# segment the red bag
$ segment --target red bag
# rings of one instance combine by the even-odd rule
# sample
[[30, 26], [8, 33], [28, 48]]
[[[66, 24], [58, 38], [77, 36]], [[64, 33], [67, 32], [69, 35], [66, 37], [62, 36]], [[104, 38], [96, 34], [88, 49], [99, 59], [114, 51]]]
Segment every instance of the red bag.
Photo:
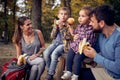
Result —
[[17, 61], [17, 60], [18, 59], [14, 58], [10, 61], [5, 63], [2, 67], [2, 71], [1, 80], [24, 80], [25, 76], [25, 65], [19, 66], [16, 65]]

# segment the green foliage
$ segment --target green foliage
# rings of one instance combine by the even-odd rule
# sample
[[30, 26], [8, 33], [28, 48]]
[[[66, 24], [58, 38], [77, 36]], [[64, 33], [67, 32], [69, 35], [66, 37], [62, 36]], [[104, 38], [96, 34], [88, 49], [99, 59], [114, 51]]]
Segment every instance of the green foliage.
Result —
[[[116, 16], [115, 14], [115, 21], [119, 26], [120, 24], [120, 8], [119, 3], [120, 5], [120, 0], [71, 0], [71, 4], [70, 2], [71, 8], [71, 18], [72, 16], [75, 20], [75, 28], [77, 24], [78, 26], [78, 17], [80, 9], [84, 6], [90, 6], [94, 8], [95, 7], [102, 4], [110, 4], [114, 6]], [[59, 8], [63, 6], [64, 6], [63, 0], [60, 1], [62, 1], [62, 5], [61, 3], [60, 7], [54, 7], [56, 8], [53, 10], [51, 10], [53, 4], [52, 4], [52, 0], [50, 0], [51, 2], [48, 4], [45, 3], [45, 0], [42, 0], [42, 25], [41, 23], [42, 27], [42, 31], [45, 39], [46, 40], [44, 41], [51, 42], [50, 35], [52, 28], [52, 27], [54, 20], [58, 14], [58, 12]], [[4, 17], [4, 13], [0, 12], [0, 37], [4, 28], [4, 21], [7, 20], [8, 24], [8, 34], [9, 34], [8, 36], [11, 41], [11, 37], [12, 38], [15, 26], [14, 27], [15, 23], [15, 21], [14, 23], [12, 16], [14, 15], [10, 14], [12, 15], [7, 15], [7, 18]], [[26, 7], [26, 13], [29, 13], [31, 11], [32, 5], [32, 0], [26, 0], [28, 1], [24, 4], [28, 5]], [[14, 1], [13, 3], [14, 0], [8, 0], [8, 7], [11, 11], [13, 9], [13, 5]], [[17, 10], [18, 11], [19, 9], [16, 4]]]
[[115, 13], [115, 23], [120, 26], [120, 0], [106, 0], [104, 1], [108, 4], [110, 4], [114, 7]]
[[[52, 25], [54, 20], [58, 14], [58, 11], [60, 7], [57, 7], [53, 10], [51, 10], [52, 4], [46, 4], [45, 1], [43, 1], [42, 6], [42, 7], [46, 7], [42, 9], [43, 13], [42, 14], [42, 26], [43, 24], [42, 28], [43, 34], [46, 41], [50, 40], [50, 33], [52, 29]], [[71, 14], [72, 12], [71, 18], [72, 16], [75, 20], [75, 28], [78, 23], [78, 17], [80, 9], [84, 6], [90, 6], [94, 7], [98, 5], [101, 5], [103, 2], [103, 0], [75, 0], [77, 1], [71, 0], [71, 12], [72, 10]], [[62, 1], [61, 7], [64, 6]]]

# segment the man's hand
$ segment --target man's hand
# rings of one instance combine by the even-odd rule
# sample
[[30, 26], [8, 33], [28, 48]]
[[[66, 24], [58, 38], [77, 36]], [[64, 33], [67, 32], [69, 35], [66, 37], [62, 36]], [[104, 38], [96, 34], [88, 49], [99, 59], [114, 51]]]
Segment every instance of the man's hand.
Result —
[[84, 55], [88, 57], [93, 58], [95, 57], [96, 53], [95, 49], [93, 49], [90, 45], [88, 48], [83, 50]]

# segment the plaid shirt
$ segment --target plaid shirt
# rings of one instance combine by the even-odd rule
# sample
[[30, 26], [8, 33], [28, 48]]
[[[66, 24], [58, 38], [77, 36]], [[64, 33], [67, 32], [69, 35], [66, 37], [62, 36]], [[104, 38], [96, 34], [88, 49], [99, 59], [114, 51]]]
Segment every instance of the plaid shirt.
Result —
[[[70, 47], [70, 43], [72, 42], [73, 38], [69, 30], [69, 27], [67, 25], [61, 29], [60, 28], [61, 35], [62, 33], [62, 38], [64, 46], [64, 51], [67, 53]], [[70, 27], [72, 27], [71, 25]]]
[[56, 43], [59, 44], [63, 44], [62, 37], [62, 33], [61, 35], [59, 27], [55, 26], [54, 25], [51, 33], [51, 38], [53, 39], [53, 43], [56, 44]]
[[[64, 45], [64, 51], [67, 52], [69, 50], [70, 46], [70, 44], [72, 40], [73, 39], [71, 34], [70, 33], [68, 29], [68, 26], [67, 25], [60, 29], [60, 28], [55, 25], [54, 24], [51, 34], [51, 38], [53, 38], [53, 43], [65, 44]], [[72, 26], [71, 25], [71, 27], [72, 27]]]
[[78, 53], [78, 49], [79, 43], [82, 39], [83, 41], [83, 38], [87, 38], [87, 42], [88, 42], [93, 46], [95, 42], [95, 33], [93, 31], [92, 26], [88, 25], [77, 25], [79, 26], [75, 29], [74, 34], [79, 34], [79, 38], [73, 41], [70, 45], [70, 46], [73, 50], [74, 52]]

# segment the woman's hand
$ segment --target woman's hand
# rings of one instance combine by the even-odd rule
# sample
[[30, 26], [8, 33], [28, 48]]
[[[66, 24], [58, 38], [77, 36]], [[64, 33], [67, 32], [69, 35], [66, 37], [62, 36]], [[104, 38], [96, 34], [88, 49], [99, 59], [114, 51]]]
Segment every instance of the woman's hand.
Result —
[[38, 55], [34, 54], [29, 57], [30, 61], [34, 60], [37, 56]]
[[92, 58], [94, 58], [97, 52], [96, 53], [95, 49], [90, 46], [88, 46], [87, 49], [84, 49], [83, 52], [85, 55], [86, 56]]

